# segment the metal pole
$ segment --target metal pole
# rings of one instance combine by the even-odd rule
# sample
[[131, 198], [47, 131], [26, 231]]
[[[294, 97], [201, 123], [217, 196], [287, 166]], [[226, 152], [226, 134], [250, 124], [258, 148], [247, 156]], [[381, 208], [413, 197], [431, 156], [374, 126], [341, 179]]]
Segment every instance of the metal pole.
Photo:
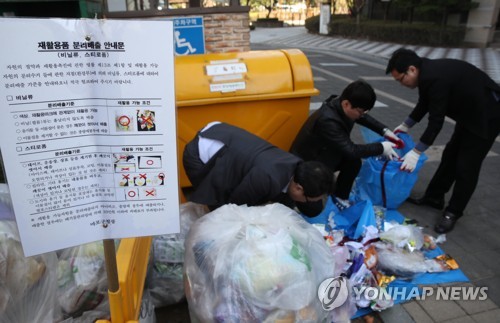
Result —
[[108, 290], [114, 293], [119, 290], [119, 284], [117, 268], [116, 257], [116, 253], [114, 241], [113, 239], [104, 239], [103, 241], [105, 261], [108, 283]]

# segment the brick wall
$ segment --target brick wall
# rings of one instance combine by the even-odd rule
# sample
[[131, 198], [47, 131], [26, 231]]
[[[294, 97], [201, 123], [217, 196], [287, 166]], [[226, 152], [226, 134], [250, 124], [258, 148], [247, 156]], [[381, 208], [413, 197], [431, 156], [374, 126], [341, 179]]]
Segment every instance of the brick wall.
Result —
[[249, 17], [248, 13], [231, 13], [219, 14], [216, 13], [212, 14], [204, 14], [203, 17], [204, 21], [205, 45], [206, 53], [237, 52], [246, 51], [250, 51], [250, 40]]
[[143, 18], [141, 19], [169, 17], [167, 18], [179, 17], [202, 16], [204, 21], [205, 45], [206, 53], [239, 52], [246, 51], [250, 51], [249, 6], [238, 6], [217, 7], [203, 8], [199, 7], [182, 9], [173, 9], [138, 11], [116, 12], [106, 12], [106, 18], [131, 19]]

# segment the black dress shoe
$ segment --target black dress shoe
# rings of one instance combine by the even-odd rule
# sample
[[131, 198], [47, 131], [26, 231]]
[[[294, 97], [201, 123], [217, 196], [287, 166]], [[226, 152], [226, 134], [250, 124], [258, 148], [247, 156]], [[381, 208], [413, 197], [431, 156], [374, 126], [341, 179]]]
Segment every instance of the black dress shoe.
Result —
[[458, 219], [458, 216], [448, 211], [445, 211], [443, 215], [434, 228], [435, 232], [440, 233], [438, 234], [446, 233], [452, 230], [453, 229], [455, 224]]
[[414, 198], [410, 197], [406, 200], [409, 202], [416, 205], [426, 205], [439, 210], [442, 210], [444, 206], [444, 198], [435, 198], [424, 196], [420, 198]]

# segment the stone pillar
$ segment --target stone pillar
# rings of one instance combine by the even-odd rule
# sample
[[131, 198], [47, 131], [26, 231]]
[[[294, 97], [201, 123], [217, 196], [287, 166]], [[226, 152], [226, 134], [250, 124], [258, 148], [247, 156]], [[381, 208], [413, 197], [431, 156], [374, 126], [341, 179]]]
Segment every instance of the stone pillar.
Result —
[[467, 45], [483, 47], [487, 47], [493, 39], [497, 21], [500, 5], [500, 0], [474, 0], [479, 2], [479, 7], [470, 11], [468, 17], [464, 42]]
[[331, 7], [330, 3], [325, 2], [320, 4], [320, 14], [319, 33], [322, 34], [326, 35], [329, 33], [328, 26], [330, 22], [331, 12]]

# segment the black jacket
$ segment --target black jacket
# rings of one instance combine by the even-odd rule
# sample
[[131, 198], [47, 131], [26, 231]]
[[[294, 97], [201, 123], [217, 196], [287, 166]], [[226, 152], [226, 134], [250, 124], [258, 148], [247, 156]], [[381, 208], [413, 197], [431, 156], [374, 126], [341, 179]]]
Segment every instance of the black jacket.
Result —
[[356, 159], [369, 157], [379, 155], [383, 153], [383, 147], [380, 143], [360, 144], [356, 144], [350, 139], [350, 135], [355, 123], [362, 125], [382, 135], [385, 126], [369, 115], [367, 114], [355, 121], [347, 118], [341, 106], [339, 98], [335, 96], [332, 96], [324, 102], [320, 108], [311, 115], [302, 127], [291, 147], [290, 152], [305, 160], [316, 160], [324, 162], [334, 171], [339, 163], [342, 159]]
[[463, 126], [469, 131], [483, 138], [487, 137], [489, 119], [500, 117], [500, 106], [493, 98], [493, 92], [500, 92], [500, 87], [485, 73], [473, 65], [461, 60], [447, 59], [431, 59], [423, 58], [422, 64], [419, 70], [418, 82], [419, 100], [409, 117], [418, 123], [429, 112], [428, 124], [419, 141], [431, 146], [443, 125], [446, 116], [456, 121], [458, 125]]
[[[225, 123], [221, 123], [213, 126], [207, 130], [198, 134], [202, 137], [222, 141], [225, 146], [222, 154], [217, 154], [211, 168], [199, 183], [190, 197], [191, 201], [215, 207], [228, 203], [254, 205], [264, 204], [270, 202], [279, 202], [292, 207], [294, 202], [282, 191], [287, 186], [293, 175], [296, 167], [301, 160], [297, 157], [242, 129]], [[200, 157], [187, 155], [185, 149], [184, 158], [198, 158]]]

